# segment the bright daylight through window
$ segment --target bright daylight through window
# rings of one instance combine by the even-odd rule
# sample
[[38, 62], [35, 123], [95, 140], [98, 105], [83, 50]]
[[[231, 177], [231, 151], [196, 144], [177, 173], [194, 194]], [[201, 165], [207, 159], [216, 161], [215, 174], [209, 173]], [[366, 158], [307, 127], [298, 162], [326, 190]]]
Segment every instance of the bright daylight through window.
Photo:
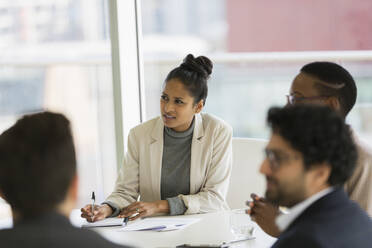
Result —
[[[215, 65], [209, 84], [209, 95], [205, 110], [222, 118], [234, 127], [234, 137], [245, 137], [268, 138], [268, 130], [265, 125], [266, 112], [271, 105], [286, 105], [286, 97], [292, 80], [304, 64], [314, 61], [327, 60], [342, 64], [354, 76], [358, 89], [357, 103], [347, 120], [362, 137], [372, 144], [372, 104], [372, 53], [368, 51], [372, 49], [370, 26], [372, 22], [372, 2], [339, 0], [336, 7], [333, 0], [299, 1], [271, 1], [269, 7], [267, 1], [251, 0], [178, 0], [142, 0], [141, 5], [142, 13], [144, 72], [146, 95], [146, 117], [149, 119], [159, 114], [159, 100], [162, 83], [170, 69], [174, 67], [189, 53], [209, 56]], [[313, 13], [317, 13], [315, 19]]]
[[[77, 152], [79, 181], [79, 205], [88, 201], [92, 189], [102, 189], [103, 180], [102, 173], [113, 173], [112, 178], [116, 177], [116, 164], [112, 89], [111, 56], [108, 21], [108, 2], [104, 0], [31, 0], [24, 1], [2, 0], [0, 4], [0, 48], [1, 52], [0, 83], [0, 132], [12, 125], [17, 118], [24, 114], [45, 109], [63, 113], [71, 120]], [[97, 192], [101, 197], [104, 192]]]

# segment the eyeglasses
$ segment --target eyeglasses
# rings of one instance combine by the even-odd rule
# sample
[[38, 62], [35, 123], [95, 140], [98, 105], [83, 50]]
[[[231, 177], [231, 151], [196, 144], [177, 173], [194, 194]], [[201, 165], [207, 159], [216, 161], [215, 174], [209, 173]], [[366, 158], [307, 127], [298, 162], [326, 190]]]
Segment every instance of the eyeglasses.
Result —
[[274, 171], [276, 170], [285, 162], [292, 159], [299, 159], [300, 157], [296, 155], [282, 154], [280, 154], [276, 151], [271, 150], [269, 149], [265, 149], [265, 157], [268, 159], [271, 170]]
[[286, 95], [288, 104], [293, 105], [297, 103], [298, 103], [308, 100], [315, 100], [328, 98], [331, 96], [320, 96], [304, 97], [297, 97], [291, 94], [290, 95]]

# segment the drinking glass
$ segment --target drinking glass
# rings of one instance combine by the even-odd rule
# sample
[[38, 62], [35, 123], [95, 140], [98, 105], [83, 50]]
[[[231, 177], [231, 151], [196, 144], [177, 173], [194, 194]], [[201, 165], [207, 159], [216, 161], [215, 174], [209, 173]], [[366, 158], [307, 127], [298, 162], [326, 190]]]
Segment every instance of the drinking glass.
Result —
[[249, 215], [245, 213], [245, 209], [235, 209], [237, 210], [232, 210], [230, 213], [230, 229], [231, 231], [234, 235], [236, 239], [243, 239], [253, 237], [254, 225]]

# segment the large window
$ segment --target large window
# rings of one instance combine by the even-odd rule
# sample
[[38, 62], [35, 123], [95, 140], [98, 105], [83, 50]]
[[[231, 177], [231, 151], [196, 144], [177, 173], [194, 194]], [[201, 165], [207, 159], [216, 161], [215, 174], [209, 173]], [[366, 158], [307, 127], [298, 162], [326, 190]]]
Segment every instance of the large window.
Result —
[[144, 71], [146, 95], [146, 120], [159, 115], [159, 99], [162, 84], [168, 72], [178, 64], [189, 53], [209, 56], [215, 65], [209, 85], [209, 93], [205, 110], [224, 119], [234, 127], [234, 137], [247, 137], [268, 138], [268, 130], [265, 124], [266, 112], [271, 105], [282, 105], [286, 103], [285, 96], [288, 92], [292, 80], [304, 64], [317, 60], [327, 60], [339, 63], [349, 70], [357, 82], [358, 92], [357, 104], [347, 119], [356, 131], [372, 144], [372, 129], [370, 123], [372, 119], [372, 53], [366, 50], [372, 50], [370, 26], [372, 21], [372, 2], [360, 0], [353, 1], [339, 0], [292, 1], [228, 0], [143, 0], [141, 4], [142, 14]]
[[[265, 124], [266, 110], [273, 105], [283, 105], [292, 80], [304, 64], [316, 60], [328, 60], [340, 63], [346, 67], [356, 79], [358, 90], [357, 104], [348, 117], [348, 121], [359, 134], [372, 144], [372, 77], [372, 35], [370, 28], [372, 21], [372, 1], [322, 0], [304, 1], [216, 0], [149, 0], [133, 1], [119, 0], [110, 2], [120, 5], [120, 11], [115, 6], [113, 13], [117, 13], [116, 31], [111, 34], [121, 38], [113, 38], [114, 62], [112, 68], [110, 39], [108, 24], [108, 0], [0, 0], [0, 132], [9, 127], [21, 115], [45, 109], [64, 113], [72, 123], [78, 158], [79, 192], [79, 207], [87, 202], [91, 191], [95, 190], [100, 201], [111, 192], [116, 176], [117, 155], [125, 150], [116, 151], [118, 125], [114, 125], [114, 96], [122, 95], [124, 112], [115, 108], [115, 117], [122, 117], [124, 124], [124, 136], [131, 127], [139, 122], [138, 111], [145, 110], [145, 121], [159, 115], [159, 101], [162, 84], [168, 72], [178, 64], [189, 53], [209, 56], [215, 64], [209, 87], [209, 93], [205, 110], [224, 119], [234, 127], [234, 137], [247, 137], [268, 138], [268, 130]], [[137, 55], [143, 53], [145, 96], [136, 94], [144, 89], [138, 83], [141, 78], [141, 60]], [[138, 28], [142, 28], [143, 40], [137, 43]], [[135, 10], [139, 6], [141, 22], [137, 22]], [[122, 20], [123, 16], [132, 17], [133, 24]], [[125, 63], [117, 63], [118, 58], [126, 57]], [[123, 84], [114, 91], [112, 83], [117, 87], [121, 80]], [[131, 46], [126, 46], [125, 41], [131, 38]], [[131, 95], [136, 95], [136, 100], [131, 102]], [[138, 117], [132, 119], [132, 112]], [[144, 102], [146, 106], [136, 106]], [[112, 80], [112, 69], [115, 76]]]
[[[108, 23], [108, 0], [1, 0], [0, 5], [0, 47], [1, 53], [0, 66], [0, 132], [14, 123], [17, 118], [24, 114], [45, 109], [63, 113], [71, 120], [72, 124], [78, 159], [79, 193], [79, 206], [88, 202], [91, 191], [95, 190], [101, 200], [105, 195], [102, 189], [113, 190], [109, 186], [113, 186], [116, 176], [116, 158], [113, 107], [113, 101], [110, 45]], [[110, 174], [107, 181], [103, 180], [103, 174]]]

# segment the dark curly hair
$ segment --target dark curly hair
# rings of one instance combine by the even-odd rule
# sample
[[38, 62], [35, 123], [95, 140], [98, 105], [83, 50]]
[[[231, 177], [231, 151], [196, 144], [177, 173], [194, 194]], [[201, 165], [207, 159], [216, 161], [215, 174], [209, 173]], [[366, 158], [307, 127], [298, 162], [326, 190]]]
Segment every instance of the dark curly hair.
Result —
[[5, 198], [14, 210], [23, 218], [27, 218], [39, 215], [48, 211], [53, 211], [65, 198], [69, 187], [76, 173], [76, 163], [75, 152], [72, 135], [70, 129], [70, 123], [64, 115], [48, 112], [44, 112], [31, 115], [25, 116], [19, 120], [11, 127], [0, 135], [0, 190]]
[[325, 106], [311, 105], [299, 105], [297, 106], [287, 106], [282, 108], [274, 107], [269, 110], [267, 120], [268, 123], [271, 127], [273, 132], [278, 134], [288, 142], [292, 147], [303, 155], [305, 170], [310, 168], [317, 163], [327, 162], [331, 167], [331, 173], [328, 182], [331, 185], [343, 185], [351, 175], [354, 169], [357, 157], [357, 151], [351, 135], [351, 131], [344, 121], [340, 114]]
[[328, 86], [319, 83], [315, 85], [316, 88], [320, 95], [331, 96], [337, 97], [340, 103], [341, 107], [341, 112], [344, 118], [345, 118], [355, 104], [357, 96], [357, 91], [356, 84], [353, 78], [349, 72], [344, 68], [336, 63], [324, 61], [318, 61], [307, 64], [301, 68], [301, 72], [308, 74], [328, 84]]
[[208, 89], [207, 82], [209, 78], [213, 68], [213, 64], [210, 59], [204, 56], [200, 56], [195, 58], [192, 54], [188, 54], [184, 59], [182, 64], [170, 71], [165, 80], [165, 84], [172, 79], [177, 79], [182, 82], [191, 95], [194, 99], [194, 104], [198, 103], [201, 100], [203, 100], [203, 105], [205, 105], [206, 100], [208, 93]]

